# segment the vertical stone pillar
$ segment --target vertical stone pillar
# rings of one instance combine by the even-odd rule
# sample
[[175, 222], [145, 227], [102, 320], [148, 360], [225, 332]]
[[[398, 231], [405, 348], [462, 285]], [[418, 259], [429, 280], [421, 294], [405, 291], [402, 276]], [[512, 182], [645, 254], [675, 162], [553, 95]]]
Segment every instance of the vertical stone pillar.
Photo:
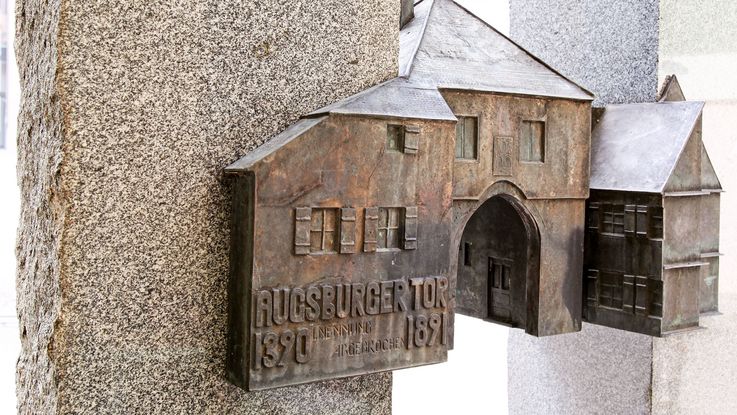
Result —
[[17, 6], [17, 52], [22, 89], [22, 106], [19, 118], [18, 176], [22, 194], [22, 210], [18, 236], [18, 311], [22, 350], [18, 364], [17, 391], [20, 413], [390, 413], [391, 374], [383, 374], [249, 394], [226, 382], [225, 363], [230, 191], [221, 170], [304, 114], [397, 74], [399, 3], [395, 0], [360, 2], [330, 1], [159, 1], [19, 0]]
[[[655, 101], [658, 79], [675, 72], [688, 99], [707, 101], [704, 116], [704, 141], [725, 189], [735, 182], [737, 157], [733, 121], [737, 116], [737, 85], [731, 74], [737, 62], [737, 52], [733, 40], [737, 34], [737, 6], [729, 0], [706, 2], [694, 0], [601, 1], [559, 0], [553, 2], [511, 0], [511, 32], [513, 38], [561, 71], [590, 88], [600, 97], [596, 104]], [[700, 323], [705, 329], [657, 339], [585, 323], [581, 333], [542, 339], [536, 339], [512, 330], [509, 341], [509, 406], [511, 414], [560, 414], [583, 413], [621, 414], [652, 414], [737, 413], [737, 397], [734, 393], [734, 381], [737, 377], [737, 341], [737, 285], [733, 277], [737, 263], [733, 255], [728, 255], [721, 260], [720, 281], [720, 315], [702, 315]], [[737, 243], [732, 230], [737, 226], [736, 219], [725, 213], [737, 210], [737, 199], [728, 192], [722, 197], [721, 251], [733, 254]]]

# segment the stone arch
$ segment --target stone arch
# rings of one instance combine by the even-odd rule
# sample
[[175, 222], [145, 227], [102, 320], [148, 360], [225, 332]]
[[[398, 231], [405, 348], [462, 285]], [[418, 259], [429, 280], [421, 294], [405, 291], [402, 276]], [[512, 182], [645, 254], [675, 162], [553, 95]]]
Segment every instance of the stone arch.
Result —
[[527, 199], [522, 191], [511, 182], [497, 182], [486, 190], [478, 199], [455, 202], [453, 247], [458, 254], [458, 261], [454, 264], [456, 280], [456, 308], [459, 313], [524, 329], [530, 334], [536, 335], [540, 293], [540, 234], [536, 220], [527, 205]]

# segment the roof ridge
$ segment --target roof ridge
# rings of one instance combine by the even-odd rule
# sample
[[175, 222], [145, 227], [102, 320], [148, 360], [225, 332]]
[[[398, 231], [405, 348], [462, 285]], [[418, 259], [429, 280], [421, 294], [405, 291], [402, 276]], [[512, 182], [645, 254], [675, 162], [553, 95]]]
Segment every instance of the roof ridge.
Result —
[[[412, 50], [407, 64], [405, 68], [402, 68], [400, 63], [398, 78], [408, 79], [410, 77], [415, 59], [425, 35], [428, 22], [434, 6], [435, 4], [435, 0], [420, 0], [413, 5], [416, 6], [427, 1], [429, 4], [427, 14], [424, 19], [420, 24], [418, 39], [412, 47]], [[415, 14], [415, 21], [418, 19], [417, 14]], [[404, 28], [412, 24], [412, 21]]]
[[487, 22], [455, 0], [445, 0], [448, 1], [452, 1], [455, 5], [485, 25], [532, 58], [532, 59], [541, 64], [546, 68], [583, 91], [592, 98], [595, 98], [595, 94], [586, 88], [564, 75], [540, 58], [535, 55]]

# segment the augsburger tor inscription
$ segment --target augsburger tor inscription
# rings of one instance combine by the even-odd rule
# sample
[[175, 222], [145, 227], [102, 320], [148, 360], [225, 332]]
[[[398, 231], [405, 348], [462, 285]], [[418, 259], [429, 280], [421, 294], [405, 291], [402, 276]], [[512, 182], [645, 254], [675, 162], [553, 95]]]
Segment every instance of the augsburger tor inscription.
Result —
[[[412, 365], [412, 353], [424, 348], [442, 347], [442, 357], [447, 348], [449, 333], [448, 305], [449, 301], [449, 284], [447, 278], [434, 276], [394, 280], [311, 285], [303, 287], [285, 287], [255, 290], [252, 294], [252, 353], [251, 378], [271, 383], [292, 371], [304, 372], [300, 367], [315, 366], [315, 378], [320, 379], [319, 370], [329, 370], [333, 373], [344, 376], [397, 368]], [[374, 359], [356, 367], [355, 359]], [[388, 354], [397, 358], [384, 359]]]

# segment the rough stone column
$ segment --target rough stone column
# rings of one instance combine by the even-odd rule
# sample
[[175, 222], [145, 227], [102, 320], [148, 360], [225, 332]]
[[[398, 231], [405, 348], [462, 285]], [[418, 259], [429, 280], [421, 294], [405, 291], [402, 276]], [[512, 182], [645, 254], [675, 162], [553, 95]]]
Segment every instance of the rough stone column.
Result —
[[22, 191], [22, 212], [18, 235], [18, 311], [23, 349], [18, 363], [17, 392], [20, 413], [390, 413], [391, 374], [383, 374], [249, 394], [227, 383], [224, 370], [230, 193], [220, 170], [304, 114], [397, 74], [399, 2], [395, 0], [353, 1], [277, 1], [19, 0], [17, 7], [17, 52], [22, 88], [22, 106], [19, 118], [19, 181]]
[[734, 122], [737, 117], [737, 86], [733, 74], [737, 61], [737, 49], [733, 40], [737, 37], [737, 6], [730, 0], [707, 2], [697, 0], [597, 1], [564, 0], [548, 1], [511, 0], [511, 36], [557, 68], [593, 90], [600, 97], [596, 104], [655, 101], [658, 77], [676, 73], [688, 99], [707, 101], [704, 113], [704, 142], [727, 193], [722, 196], [721, 248], [727, 254], [720, 263], [720, 315], [701, 316], [700, 323], [705, 329], [657, 339], [585, 323], [581, 333], [542, 339], [532, 338], [516, 331], [511, 331], [508, 346], [509, 388], [509, 406], [511, 414], [720, 414], [737, 413], [737, 399], [734, 382], [737, 377], [737, 282], [734, 278], [737, 241], [735, 237], [737, 199], [729, 190], [737, 186], [737, 152]]

